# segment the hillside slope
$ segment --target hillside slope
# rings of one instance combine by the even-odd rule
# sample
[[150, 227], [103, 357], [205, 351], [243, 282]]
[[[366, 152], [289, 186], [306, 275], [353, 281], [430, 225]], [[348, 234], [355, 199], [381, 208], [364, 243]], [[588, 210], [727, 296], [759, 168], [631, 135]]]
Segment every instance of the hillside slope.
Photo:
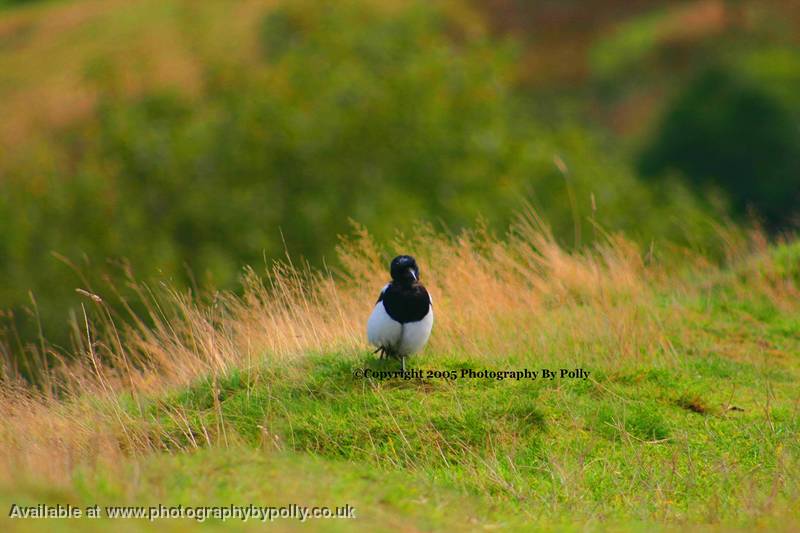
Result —
[[106, 75], [110, 68], [118, 80], [119, 90], [131, 96], [157, 89], [171, 88], [190, 94], [197, 87], [204, 63], [214, 58], [227, 57], [230, 61], [245, 61], [256, 52], [256, 30], [262, 10], [271, 3], [267, 0], [247, 0], [233, 5], [223, 2], [184, 2], [180, 0], [135, 2], [91, 0], [72, 2], [42, 2], [0, 11], [0, 113], [4, 118], [0, 127], [0, 147], [17, 146], [25, 142], [39, 142], [44, 133], [89, 116], [94, 104], [97, 77]]
[[[798, 312], [799, 243], [766, 247], [760, 239], [729, 238], [729, 263], [721, 269], [683, 250], [641, 251], [619, 236], [584, 254], [565, 254], [534, 218], [522, 218], [506, 242], [477, 231], [452, 238], [432, 234], [397, 243], [397, 249], [415, 250], [438, 309], [431, 345], [412, 365], [423, 377], [377, 379], [363, 374], [397, 370], [394, 363], [377, 361], [362, 341], [363, 321], [384, 276], [380, 252], [365, 234], [340, 249], [348, 271], [333, 276], [277, 265], [263, 281], [254, 274], [242, 299], [224, 293], [203, 304], [181, 293], [160, 295], [157, 327], [116, 333], [102, 328], [102, 316], [84, 325], [90, 337], [82, 362], [55, 369], [43, 383], [58, 387], [73, 399], [59, 400], [6, 380], [0, 421], [2, 504], [70, 503], [76, 505], [352, 505], [358, 518], [314, 521], [312, 528], [373, 530], [576, 529], [641, 529], [706, 526], [793, 530], [798, 526], [800, 430], [800, 320]], [[479, 377], [470, 371], [537, 371], [537, 377]], [[53, 524], [2, 517], [3, 526], [49, 527]], [[56, 523], [65, 527], [108, 524], [75, 520]], [[158, 520], [177, 529], [193, 520]], [[288, 519], [279, 521], [281, 528], [309, 527]], [[95, 294], [86, 304], [102, 309], [103, 297]], [[542, 369], [554, 370], [555, 379], [542, 379]], [[124, 525], [137, 528], [148, 521], [132, 519]], [[243, 528], [264, 526], [229, 520]]]

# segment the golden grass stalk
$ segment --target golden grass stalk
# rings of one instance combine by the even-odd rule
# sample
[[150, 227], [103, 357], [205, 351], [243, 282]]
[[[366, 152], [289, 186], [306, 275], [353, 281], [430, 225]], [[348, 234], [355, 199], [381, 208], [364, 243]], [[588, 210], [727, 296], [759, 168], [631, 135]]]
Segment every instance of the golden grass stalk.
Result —
[[[394, 254], [409, 253], [418, 257], [423, 281], [433, 295], [436, 321], [428, 352], [431, 357], [455, 356], [490, 361], [502, 356], [521, 356], [567, 364], [671, 363], [676, 356], [672, 341], [680, 332], [682, 309], [674, 297], [693, 289], [692, 279], [723, 279], [724, 271], [697, 255], [682, 251], [680, 276], [666, 263], [648, 259], [635, 243], [613, 234], [591, 248], [570, 252], [561, 247], [545, 225], [531, 210], [522, 214], [504, 239], [498, 239], [483, 227], [450, 237], [423, 226], [410, 238], [400, 237], [383, 250], [358, 226], [353, 237], [342, 241], [338, 249], [340, 268], [335, 271], [295, 266], [290, 260], [272, 263], [264, 277], [247, 269], [241, 295], [223, 291], [204, 298], [164, 286], [157, 291], [136, 284], [150, 319], [119, 320], [105, 303], [109, 297], [81, 288], [87, 304], [74, 326], [75, 352], [65, 355], [45, 345], [25, 348], [25, 357], [36, 365], [37, 385], [27, 384], [11, 364], [4, 365], [0, 398], [0, 480], [24, 475], [56, 482], [67, 480], [77, 465], [98, 463], [117, 464], [120, 457], [159, 448], [148, 433], [135, 429], [120, 402], [121, 394], [129, 394], [135, 404], [142, 395], [156, 396], [203, 376], [215, 376], [237, 367], [253, 368], [318, 352], [336, 357], [366, 353], [365, 323], [380, 288], [388, 280], [387, 263]], [[782, 305], [797, 307], [797, 287], [791, 282], [770, 275], [760, 239], [734, 239], [729, 231], [730, 257], [742, 262], [760, 261], [758, 268], [747, 268], [739, 286], [784, 300]], [[195, 447], [212, 441], [205, 427], [202, 435], [186, 434]], [[666, 302], [656, 306], [656, 294], [667, 295]], [[8, 344], [2, 346], [6, 361], [12, 360]], [[213, 433], [229, 438], [223, 425]], [[184, 413], [173, 413], [179, 426]]]

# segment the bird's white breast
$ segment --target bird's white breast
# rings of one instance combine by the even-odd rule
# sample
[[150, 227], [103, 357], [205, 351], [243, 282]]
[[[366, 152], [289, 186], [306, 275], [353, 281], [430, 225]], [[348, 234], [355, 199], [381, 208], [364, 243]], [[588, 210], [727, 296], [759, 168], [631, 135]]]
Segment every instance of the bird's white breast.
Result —
[[389, 316], [382, 301], [378, 301], [367, 323], [367, 336], [370, 343], [376, 346], [392, 347], [402, 355], [409, 355], [420, 351], [425, 345], [429, 339], [433, 323], [433, 310], [430, 306], [428, 313], [419, 321], [402, 324]]
[[433, 322], [433, 310], [432, 305], [423, 319], [419, 321], [402, 324], [402, 340], [398, 351], [403, 355], [407, 355], [415, 353], [419, 351], [426, 345], [431, 333]]
[[400, 340], [402, 332], [402, 328], [401, 324], [390, 317], [386, 311], [382, 301], [379, 301], [375, 306], [367, 324], [367, 336], [370, 343], [376, 346], [396, 346]]

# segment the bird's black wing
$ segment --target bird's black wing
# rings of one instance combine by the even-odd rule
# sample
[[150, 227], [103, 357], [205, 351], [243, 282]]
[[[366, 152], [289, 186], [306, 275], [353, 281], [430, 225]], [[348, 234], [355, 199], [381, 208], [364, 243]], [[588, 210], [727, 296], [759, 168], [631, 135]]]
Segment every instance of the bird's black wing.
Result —
[[425, 287], [418, 283], [411, 285], [390, 285], [382, 295], [382, 301], [387, 313], [393, 319], [401, 323], [415, 322], [423, 319], [430, 312], [431, 303], [429, 295]]

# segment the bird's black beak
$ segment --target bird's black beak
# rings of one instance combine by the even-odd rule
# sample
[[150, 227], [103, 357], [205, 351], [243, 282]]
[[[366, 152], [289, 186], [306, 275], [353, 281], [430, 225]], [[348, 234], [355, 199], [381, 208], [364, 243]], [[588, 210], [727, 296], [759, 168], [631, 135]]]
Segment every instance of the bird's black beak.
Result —
[[410, 274], [414, 281], [417, 281], [417, 276], [412, 266], [408, 268]]

